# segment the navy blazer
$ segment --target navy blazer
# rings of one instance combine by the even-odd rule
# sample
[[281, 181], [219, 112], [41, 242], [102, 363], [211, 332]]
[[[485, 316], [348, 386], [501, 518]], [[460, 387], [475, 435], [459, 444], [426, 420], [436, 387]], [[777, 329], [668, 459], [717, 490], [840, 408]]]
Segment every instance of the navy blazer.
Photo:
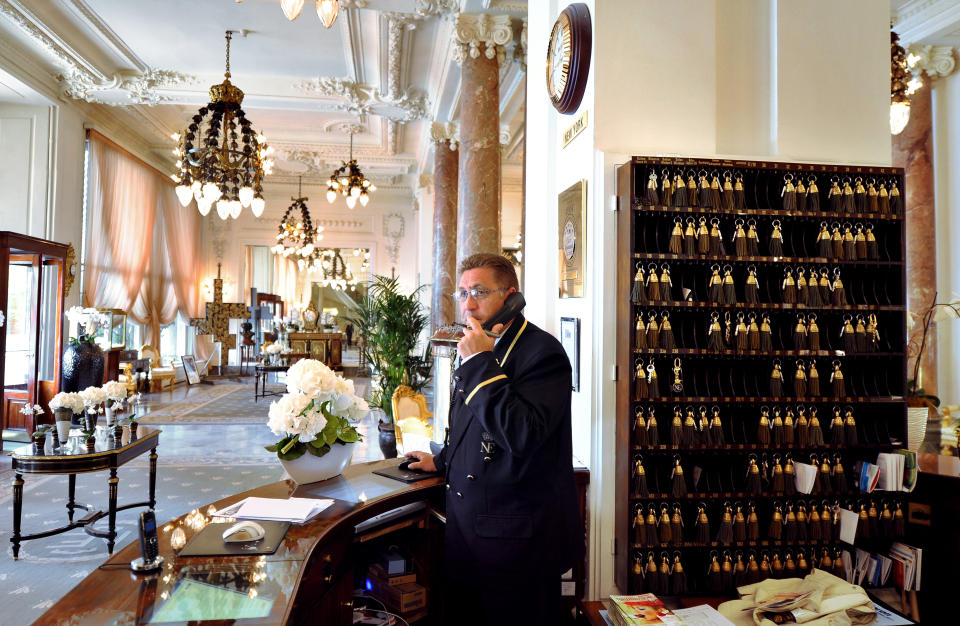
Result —
[[434, 461], [446, 478], [446, 535], [445, 556], [448, 576], [471, 579], [501, 579], [505, 576], [560, 575], [583, 557], [585, 538], [579, 515], [572, 462], [571, 391], [571, 365], [558, 339], [518, 315], [497, 343], [493, 352], [478, 353], [454, 371], [449, 439]]

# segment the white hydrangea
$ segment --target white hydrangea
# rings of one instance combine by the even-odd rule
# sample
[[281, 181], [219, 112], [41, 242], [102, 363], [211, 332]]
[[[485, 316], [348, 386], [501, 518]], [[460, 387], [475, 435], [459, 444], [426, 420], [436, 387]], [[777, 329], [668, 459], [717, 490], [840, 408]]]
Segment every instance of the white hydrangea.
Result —
[[107, 394], [101, 387], [91, 386], [79, 392], [80, 397], [82, 398], [85, 405], [89, 408], [93, 408], [97, 407], [107, 400]]
[[289, 393], [284, 395], [277, 401], [272, 402], [269, 409], [267, 425], [276, 436], [300, 435], [300, 441], [307, 442], [314, 440], [316, 436], [326, 426], [327, 421], [317, 406], [310, 406], [314, 399], [301, 393]]
[[325, 400], [330, 398], [335, 391], [338, 381], [343, 379], [320, 361], [312, 359], [302, 359], [291, 366], [287, 372], [287, 390], [291, 393], [299, 392], [307, 395]]
[[125, 385], [117, 381], [109, 381], [103, 385], [102, 389], [105, 392], [108, 399], [116, 401], [121, 401], [127, 398], [127, 389]]
[[70, 409], [75, 414], [81, 414], [84, 410], [84, 402], [79, 393], [58, 392], [51, 400], [49, 405], [52, 410], [63, 408]]
[[283, 348], [282, 344], [276, 343], [271, 343], [263, 348], [263, 352], [267, 354], [278, 354], [282, 352]]

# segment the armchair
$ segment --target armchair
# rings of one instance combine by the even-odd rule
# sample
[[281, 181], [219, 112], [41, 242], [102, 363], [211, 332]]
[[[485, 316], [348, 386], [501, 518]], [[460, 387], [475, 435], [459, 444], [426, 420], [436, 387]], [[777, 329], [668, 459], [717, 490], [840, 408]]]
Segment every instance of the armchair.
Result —
[[163, 364], [159, 351], [147, 343], [140, 348], [140, 356], [141, 358], [150, 360], [150, 370], [149, 375], [151, 392], [162, 390], [164, 383], [168, 383], [172, 388], [176, 375], [175, 369], [170, 365]]
[[396, 437], [398, 446], [402, 453], [414, 450], [430, 452], [429, 444], [433, 439], [434, 430], [431, 422], [434, 415], [428, 410], [425, 397], [408, 386], [402, 384], [395, 391], [392, 397], [392, 404]]

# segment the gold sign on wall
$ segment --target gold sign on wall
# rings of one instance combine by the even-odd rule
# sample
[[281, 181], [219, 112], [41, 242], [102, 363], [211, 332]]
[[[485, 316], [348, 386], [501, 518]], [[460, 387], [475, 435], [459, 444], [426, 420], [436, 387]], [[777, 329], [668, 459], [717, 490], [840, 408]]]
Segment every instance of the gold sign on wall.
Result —
[[584, 112], [575, 120], [573, 124], [564, 131], [563, 136], [563, 147], [565, 148], [570, 143], [582, 132], [586, 129], [588, 122], [588, 110], [584, 110]]
[[560, 298], [584, 297], [586, 224], [587, 180], [581, 180], [559, 194], [558, 199], [559, 251], [559, 294]]

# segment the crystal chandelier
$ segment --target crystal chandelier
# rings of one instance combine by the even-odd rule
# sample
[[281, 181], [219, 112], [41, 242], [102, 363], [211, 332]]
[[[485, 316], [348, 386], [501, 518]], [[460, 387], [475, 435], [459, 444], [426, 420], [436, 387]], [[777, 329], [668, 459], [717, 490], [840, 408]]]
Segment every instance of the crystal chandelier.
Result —
[[[298, 264], [303, 270], [307, 259], [312, 259], [315, 255], [317, 243], [323, 239], [323, 226], [314, 229], [306, 202], [308, 198], [302, 196], [302, 177], [298, 185], [298, 197], [292, 198], [293, 202], [285, 212], [278, 227], [277, 242], [271, 249], [274, 254], [286, 257], [299, 256]], [[299, 211], [299, 221], [295, 215], [295, 211]]]
[[[354, 291], [358, 281], [342, 257], [340, 248], [318, 250], [310, 265], [310, 271], [320, 271], [320, 282], [323, 286], [345, 291], [349, 288]], [[354, 256], [358, 255], [359, 250], [354, 250]], [[367, 264], [364, 260], [364, 269]]]
[[176, 150], [178, 173], [172, 176], [177, 183], [176, 192], [180, 202], [185, 208], [195, 198], [201, 215], [206, 216], [215, 202], [220, 219], [238, 218], [243, 207], [249, 207], [255, 217], [261, 217], [265, 207], [262, 185], [264, 175], [272, 173], [273, 160], [268, 157], [274, 150], [265, 144], [264, 135], [255, 133], [240, 106], [244, 93], [230, 82], [230, 42], [233, 31], [226, 32], [226, 68], [224, 81], [210, 88], [210, 102], [199, 110], [185, 130], [172, 136], [178, 143]]
[[912, 75], [912, 69], [920, 58], [912, 54], [908, 55], [904, 49], [899, 43], [899, 37], [896, 32], [891, 31], [891, 88], [890, 127], [892, 135], [898, 135], [903, 131], [909, 121], [910, 113], [910, 101], [909, 97], [921, 88], [923, 84], [920, 77]]
[[342, 163], [341, 167], [334, 171], [327, 183], [328, 188], [326, 196], [329, 203], [333, 203], [336, 199], [338, 193], [345, 197], [348, 208], [353, 209], [358, 201], [365, 207], [369, 201], [369, 194], [376, 190], [376, 186], [363, 175], [352, 155], [354, 131], [350, 131], [350, 154], [349, 161]]
[[[339, 4], [338, 0], [316, 0], [316, 11], [324, 26], [329, 29], [335, 22], [339, 13]], [[300, 15], [304, 5], [304, 0], [281, 0], [281, 7], [288, 20], [293, 21]]]

